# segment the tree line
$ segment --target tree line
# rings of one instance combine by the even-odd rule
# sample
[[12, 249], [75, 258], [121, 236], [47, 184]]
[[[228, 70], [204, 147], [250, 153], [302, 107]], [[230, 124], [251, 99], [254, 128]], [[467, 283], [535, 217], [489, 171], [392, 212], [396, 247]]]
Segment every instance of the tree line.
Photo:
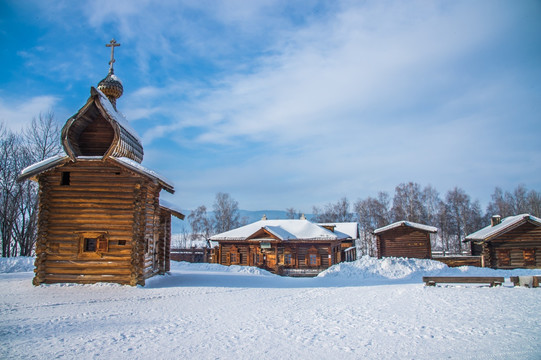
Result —
[[[393, 195], [382, 191], [375, 196], [357, 200], [352, 205], [346, 196], [333, 203], [329, 203], [321, 207], [313, 206], [310, 220], [317, 223], [334, 222], [358, 222], [361, 240], [358, 248], [361, 254], [376, 255], [376, 241], [373, 230], [403, 220], [438, 227], [438, 234], [433, 240], [432, 248], [446, 253], [459, 254], [466, 249], [462, 241], [467, 235], [480, 229], [490, 223], [490, 217], [494, 215], [505, 217], [525, 213], [541, 217], [541, 192], [529, 190], [523, 185], [519, 185], [511, 192], [496, 187], [487, 208], [483, 210], [478, 200], [474, 200], [461, 188], [455, 187], [441, 196], [435, 188], [429, 185], [424, 187], [414, 181], [397, 185]], [[238, 203], [228, 193], [217, 193], [212, 214], [207, 213], [207, 208], [203, 205], [193, 210], [187, 218], [189, 227], [184, 227], [181, 236], [181, 247], [209, 238], [213, 234], [224, 232], [246, 224], [246, 219], [240, 219]], [[297, 219], [301, 216], [301, 212], [293, 208], [286, 208], [285, 218]]]
[[392, 223], [404, 220], [437, 227], [438, 233], [432, 244], [433, 250], [439, 250], [447, 253], [460, 254], [465, 248], [462, 242], [467, 235], [484, 227], [490, 223], [490, 216], [499, 215], [503, 217], [525, 213], [541, 217], [541, 193], [535, 190], [529, 190], [523, 185], [518, 185], [511, 193], [496, 186], [485, 212], [482, 208], [478, 200], [474, 200], [461, 188], [455, 187], [441, 196], [435, 188], [429, 185], [424, 187], [414, 182], [400, 183], [395, 189], [393, 198], [386, 192], [379, 192], [376, 196], [358, 200], [351, 207], [347, 198], [343, 198], [335, 203], [329, 203], [321, 208], [313, 206], [313, 215], [312, 220], [316, 222], [343, 222], [354, 221], [358, 222], [361, 236], [361, 245], [359, 249], [362, 254], [375, 255], [376, 249], [374, 230]]
[[28, 256], [32, 255], [37, 236], [38, 194], [38, 187], [36, 183], [31, 181], [17, 182], [17, 178], [23, 169], [30, 165], [60, 153], [61, 149], [60, 138], [60, 126], [56, 121], [53, 113], [41, 114], [18, 133], [9, 130], [4, 123], [0, 121], [0, 233], [2, 245], [2, 257], [23, 256]]

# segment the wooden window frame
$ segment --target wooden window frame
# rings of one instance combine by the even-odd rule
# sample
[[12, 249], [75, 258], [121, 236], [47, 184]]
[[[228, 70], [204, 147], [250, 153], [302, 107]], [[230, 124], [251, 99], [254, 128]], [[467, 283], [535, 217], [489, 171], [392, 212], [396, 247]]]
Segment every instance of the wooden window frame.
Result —
[[[77, 234], [79, 238], [79, 257], [84, 258], [101, 257], [109, 251], [109, 237], [107, 232], [79, 232]], [[86, 250], [89, 240], [95, 240], [95, 249], [91, 250]]]
[[523, 266], [536, 266], [536, 249], [532, 248], [528, 248], [530, 249], [522, 249], [523, 253]]
[[228, 265], [239, 265], [240, 263], [240, 254], [237, 247], [236, 246], [232, 246], [229, 250], [227, 254]]
[[288, 252], [289, 253], [284, 253], [284, 265], [286, 266], [290, 266], [294, 265], [293, 263], [293, 261], [294, 263], [292, 254]]
[[511, 266], [511, 250], [509, 249], [496, 249], [496, 253], [497, 265], [500, 266]]
[[[321, 265], [321, 257], [319, 256], [318, 249], [314, 247], [311, 247], [308, 251], [306, 255], [306, 259], [305, 262], [307, 266], [312, 267], [320, 267]], [[312, 256], [314, 256], [315, 262], [316, 263], [312, 262]]]
[[[296, 259], [294, 251], [293, 251], [289, 248], [285, 248], [284, 251], [284, 262], [283, 260], [284, 266], [295, 266], [295, 259]], [[289, 263], [287, 262], [286, 261], [286, 257], [289, 257]]]

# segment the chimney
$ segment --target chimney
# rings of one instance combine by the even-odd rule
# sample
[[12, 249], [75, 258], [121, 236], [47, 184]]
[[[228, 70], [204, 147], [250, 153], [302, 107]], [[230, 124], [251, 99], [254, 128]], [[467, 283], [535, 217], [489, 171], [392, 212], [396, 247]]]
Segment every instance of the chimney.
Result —
[[501, 216], [499, 215], [493, 215], [491, 218], [491, 226], [495, 226], [501, 223]]

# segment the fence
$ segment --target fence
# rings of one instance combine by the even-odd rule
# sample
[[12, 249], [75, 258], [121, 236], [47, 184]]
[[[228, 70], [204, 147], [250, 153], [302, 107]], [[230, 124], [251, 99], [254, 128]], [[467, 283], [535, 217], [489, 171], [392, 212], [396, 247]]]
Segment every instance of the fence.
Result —
[[211, 250], [207, 248], [178, 248], [174, 249], [171, 249], [171, 260], [178, 261], [184, 261], [194, 263], [207, 263], [211, 262]]

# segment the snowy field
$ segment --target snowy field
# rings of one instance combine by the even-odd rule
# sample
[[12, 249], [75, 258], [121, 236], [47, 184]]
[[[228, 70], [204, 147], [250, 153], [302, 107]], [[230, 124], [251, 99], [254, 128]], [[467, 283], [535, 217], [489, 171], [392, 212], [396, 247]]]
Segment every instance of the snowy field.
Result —
[[255, 268], [209, 264], [172, 263], [172, 273], [150, 279], [145, 287], [132, 287], [109, 284], [32, 286], [32, 259], [0, 260], [0, 359], [327, 359], [541, 359], [541, 289], [513, 288], [509, 282], [494, 288], [478, 285], [425, 287], [421, 281], [422, 275], [471, 275], [504, 276], [541, 274], [541, 270], [499, 271], [469, 267], [451, 269], [439, 262], [423, 260], [383, 259], [364, 258], [354, 263], [338, 264], [315, 279], [282, 278]]

